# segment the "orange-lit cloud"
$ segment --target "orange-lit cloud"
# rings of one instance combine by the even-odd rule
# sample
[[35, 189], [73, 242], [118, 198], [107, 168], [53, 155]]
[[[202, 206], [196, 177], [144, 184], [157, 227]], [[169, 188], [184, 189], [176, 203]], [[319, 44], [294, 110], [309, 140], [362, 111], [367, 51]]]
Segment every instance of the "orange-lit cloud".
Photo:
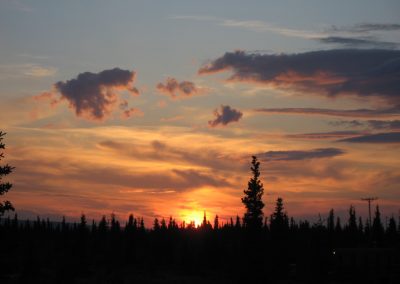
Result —
[[[344, 208], [364, 195], [378, 195], [382, 205], [391, 203], [387, 210], [394, 208], [392, 202], [398, 199], [397, 189], [400, 178], [394, 166], [396, 156], [375, 148], [368, 148], [372, 155], [379, 156], [379, 161], [372, 163], [363, 155], [364, 150], [352, 147], [351, 143], [343, 145], [344, 149], [336, 152], [331, 150], [313, 151], [322, 147], [306, 151], [300, 149], [308, 149], [299, 142], [294, 145], [285, 138], [275, 137], [273, 145], [261, 138], [247, 137], [221, 137], [205, 133], [189, 132], [188, 128], [174, 127], [149, 129], [126, 127], [97, 127], [93, 128], [57, 129], [12, 129], [7, 154], [8, 162], [17, 168], [10, 180], [15, 186], [8, 196], [17, 208], [30, 211], [30, 219], [35, 214], [67, 215], [77, 217], [83, 212], [90, 218], [113, 212], [123, 219], [131, 212], [145, 218], [146, 225], [150, 225], [153, 217], [167, 217], [171, 215], [179, 221], [188, 220], [206, 211], [209, 219], [219, 214], [221, 221], [244, 213], [240, 199], [250, 177], [249, 162], [252, 154], [280, 151], [291, 159], [264, 159], [261, 154], [261, 176], [265, 189], [266, 215], [273, 211], [273, 203], [277, 196], [284, 196], [290, 214], [297, 216], [319, 210], [327, 210], [331, 207]], [[304, 204], [315, 204], [316, 208], [311, 212]], [[43, 146], [43, 138], [48, 142]]]

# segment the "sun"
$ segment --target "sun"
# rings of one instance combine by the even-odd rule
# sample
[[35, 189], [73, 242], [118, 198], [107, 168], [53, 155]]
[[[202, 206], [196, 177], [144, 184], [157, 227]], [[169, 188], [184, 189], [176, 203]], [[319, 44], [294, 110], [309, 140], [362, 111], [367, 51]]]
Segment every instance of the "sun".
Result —
[[199, 210], [184, 210], [186, 211], [182, 211], [180, 215], [181, 215], [182, 220], [185, 221], [186, 224], [191, 224], [189, 223], [194, 222], [196, 227], [201, 225], [203, 221], [204, 216], [204, 212]]

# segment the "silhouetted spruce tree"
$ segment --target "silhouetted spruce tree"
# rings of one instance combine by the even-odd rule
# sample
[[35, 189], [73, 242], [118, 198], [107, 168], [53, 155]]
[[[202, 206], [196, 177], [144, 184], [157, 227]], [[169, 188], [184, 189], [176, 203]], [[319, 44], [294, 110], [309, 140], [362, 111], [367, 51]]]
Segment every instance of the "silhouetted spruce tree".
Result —
[[153, 229], [154, 231], [158, 231], [160, 230], [160, 226], [158, 218], [155, 218], [154, 221], [153, 225]]
[[244, 215], [244, 226], [251, 229], [258, 229], [262, 227], [263, 215], [263, 210], [264, 204], [262, 200], [262, 196], [264, 191], [263, 186], [259, 178], [260, 174], [259, 168], [260, 164], [258, 161], [256, 156], [252, 156], [251, 169], [253, 176], [248, 183], [248, 188], [244, 192], [245, 196], [241, 199], [246, 208], [246, 211]]
[[282, 233], [287, 231], [289, 227], [289, 222], [287, 214], [284, 210], [283, 201], [283, 199], [279, 197], [276, 202], [275, 210], [271, 216], [270, 219], [270, 229], [272, 233], [277, 232], [278, 232]]
[[396, 240], [397, 236], [396, 222], [394, 217], [393, 214], [389, 220], [389, 223], [387, 228], [386, 231], [386, 236], [390, 244], [394, 244]]
[[[5, 194], [6, 193], [12, 188], [12, 184], [8, 182], [3, 183], [2, 181], [3, 177], [9, 174], [13, 171], [14, 167], [11, 167], [11, 166], [7, 164], [3, 166], [0, 166], [0, 196]], [[7, 201], [0, 201], [0, 217], [4, 215], [5, 212], [10, 211], [14, 211], [14, 207], [12, 205], [10, 201], [6, 200]], [[5, 149], [5, 144], [2, 143], [3, 137], [7, 134], [1, 131], [0, 132], [0, 149]], [[4, 158], [4, 153], [0, 151], [0, 160]]]
[[103, 215], [98, 225], [98, 229], [99, 233], [104, 234], [107, 232], [108, 228], [107, 219], [106, 221], [106, 216]]
[[235, 227], [238, 229], [242, 228], [241, 227], [240, 217], [237, 215], [236, 218], [236, 220]]
[[362, 217], [360, 216], [358, 220], [358, 231], [360, 235], [362, 235], [364, 231], [364, 226], [362, 221]]
[[87, 222], [85, 214], [82, 214], [80, 218], [79, 230], [82, 232], [85, 232], [87, 229]]
[[354, 206], [351, 205], [349, 209], [349, 215], [348, 226], [348, 230], [352, 233], [356, 232], [357, 230], [357, 225], [356, 214]]
[[115, 214], [111, 214], [111, 232], [115, 234], [118, 234], [120, 231], [120, 224], [118, 220], [116, 218]]
[[162, 218], [161, 223], [161, 230], [165, 231], [166, 229], [167, 231], [167, 227], [166, 222], [164, 218]]
[[140, 220], [139, 227], [140, 232], [144, 233], [145, 231], [145, 226], [143, 216]]
[[333, 233], [335, 228], [335, 226], [334, 211], [332, 208], [329, 212], [328, 218], [327, 221], [327, 228], [329, 233]]
[[64, 234], [66, 232], [68, 228], [67, 229], [66, 219], [64, 215], [62, 218], [61, 226], [61, 230]]
[[372, 230], [373, 240], [376, 242], [381, 242], [383, 238], [384, 230], [381, 220], [381, 216], [378, 204], [376, 207], [375, 215], [372, 226]]
[[216, 215], [214, 221], [214, 230], [218, 230], [219, 228], [219, 220], [218, 215]]
[[335, 232], [337, 233], [341, 233], [342, 231], [341, 221], [340, 217], [337, 217], [336, 219]]

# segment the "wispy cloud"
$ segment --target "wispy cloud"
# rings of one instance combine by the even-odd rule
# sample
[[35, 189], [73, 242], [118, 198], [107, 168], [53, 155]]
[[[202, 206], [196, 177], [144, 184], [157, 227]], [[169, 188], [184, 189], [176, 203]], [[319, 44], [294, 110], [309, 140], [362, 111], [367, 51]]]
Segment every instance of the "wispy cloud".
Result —
[[322, 37], [324, 36], [324, 34], [313, 31], [304, 30], [282, 27], [263, 21], [257, 20], [242, 20], [228, 19], [209, 16], [195, 15], [178, 15], [169, 17], [170, 19], [183, 20], [188, 20], [210, 22], [214, 23], [218, 25], [227, 27], [232, 28], [238, 28], [252, 31], [257, 32], [271, 32], [273, 33], [291, 37], [295, 37], [306, 38], [310, 39]]
[[284, 36], [301, 38], [315, 40], [325, 44], [333, 44], [345, 47], [382, 48], [392, 49], [399, 46], [399, 42], [392, 42], [380, 41], [378, 36], [374, 36], [370, 35], [370, 32], [392, 31], [396, 31], [400, 30], [400, 24], [392, 23], [364, 23], [341, 27], [335, 26], [320, 31], [306, 30], [279, 26], [271, 23], [259, 20], [241, 20], [199, 15], [178, 15], [169, 17], [170, 19], [181, 20], [187, 20], [209, 22], [221, 26], [257, 32], [268, 32]]
[[37, 78], [54, 76], [57, 72], [57, 68], [48, 66], [44, 66], [39, 64], [28, 63], [26, 64], [14, 64], [0, 65], [0, 79], [6, 79], [26, 77]]

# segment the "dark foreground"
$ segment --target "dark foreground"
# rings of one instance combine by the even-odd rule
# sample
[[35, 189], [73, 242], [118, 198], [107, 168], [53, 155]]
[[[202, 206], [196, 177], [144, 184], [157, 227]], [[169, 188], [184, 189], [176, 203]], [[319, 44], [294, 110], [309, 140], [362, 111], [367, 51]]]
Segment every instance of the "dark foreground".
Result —
[[333, 228], [319, 224], [311, 225], [307, 222], [265, 226], [261, 230], [251, 231], [242, 227], [239, 220], [220, 227], [216, 223], [213, 227], [206, 221], [199, 229], [192, 226], [178, 226], [172, 219], [168, 224], [155, 222], [153, 230], [146, 230], [142, 221], [131, 217], [123, 229], [113, 217], [109, 222], [104, 219], [98, 223], [88, 227], [83, 217], [81, 224], [52, 223], [40, 219], [33, 222], [13, 220], [1, 220], [0, 225], [0, 283], [180, 283], [371, 283], [400, 283], [400, 242], [397, 227], [378, 230], [340, 225]]

